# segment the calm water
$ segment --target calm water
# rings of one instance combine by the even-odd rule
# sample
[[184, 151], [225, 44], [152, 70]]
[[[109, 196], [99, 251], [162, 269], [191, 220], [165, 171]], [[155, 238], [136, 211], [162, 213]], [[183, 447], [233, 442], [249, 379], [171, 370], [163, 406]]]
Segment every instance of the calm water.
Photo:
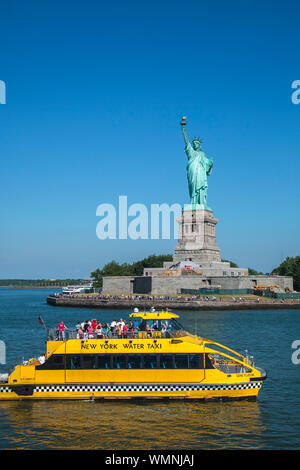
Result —
[[[300, 449], [300, 366], [293, 365], [291, 358], [292, 352], [291, 345], [294, 340], [300, 339], [300, 310], [281, 310], [267, 311], [184, 312], [180, 322], [193, 333], [197, 329], [199, 335], [220, 342], [241, 352], [247, 349], [254, 358], [257, 365], [267, 370], [268, 378], [264, 383], [256, 402], [226, 402], [209, 403], [181, 402], [141, 404], [117, 402], [102, 403], [85, 401], [21, 402], [0, 402], [0, 449], [144, 449], [148, 450], [189, 449]], [[6, 365], [0, 365], [0, 372], [4, 372], [16, 362], [36, 356], [45, 350], [45, 329], [36, 322], [40, 314], [49, 327], [55, 327], [63, 319], [68, 327], [74, 327], [77, 321], [92, 318], [110, 321], [121, 316], [126, 317], [131, 312], [91, 310], [52, 307], [47, 305], [45, 300], [50, 291], [42, 290], [13, 290], [0, 287], [0, 338], [6, 342]]]

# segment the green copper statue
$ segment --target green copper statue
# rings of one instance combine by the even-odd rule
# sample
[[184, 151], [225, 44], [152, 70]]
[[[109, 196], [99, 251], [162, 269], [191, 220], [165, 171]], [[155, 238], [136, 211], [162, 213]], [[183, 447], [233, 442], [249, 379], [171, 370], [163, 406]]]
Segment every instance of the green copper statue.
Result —
[[193, 209], [202, 209], [211, 210], [207, 205], [207, 195], [208, 187], [207, 176], [210, 175], [213, 165], [213, 159], [208, 159], [205, 154], [201, 149], [201, 139], [194, 139], [191, 144], [189, 141], [185, 127], [186, 123], [186, 117], [183, 117], [180, 123], [182, 127], [183, 134], [186, 146], [185, 151], [188, 157], [187, 172], [190, 200], [191, 205]]

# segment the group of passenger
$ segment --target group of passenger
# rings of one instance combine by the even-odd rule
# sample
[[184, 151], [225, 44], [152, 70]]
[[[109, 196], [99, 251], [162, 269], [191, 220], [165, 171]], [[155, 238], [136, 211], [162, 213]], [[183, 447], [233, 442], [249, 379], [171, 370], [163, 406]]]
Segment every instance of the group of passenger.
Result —
[[[165, 321], [163, 322], [159, 320], [151, 325], [145, 320], [140, 321], [136, 318], [130, 319], [128, 322], [121, 318], [120, 320], [114, 320], [111, 322], [105, 322], [101, 323], [99, 320], [93, 319], [76, 323], [76, 339], [93, 339], [116, 338], [134, 338], [138, 337], [140, 331], [145, 332], [147, 337], [151, 337], [153, 332], [161, 331], [163, 334], [168, 330], [172, 328], [171, 322]], [[66, 340], [66, 331], [68, 328], [62, 320], [58, 325], [56, 332], [56, 336], [58, 340]]]
[[63, 297], [72, 298], [89, 299], [90, 301], [103, 300], [114, 300], [131, 301], [152, 301], [170, 301], [174, 302], [177, 301], [181, 302], [197, 300], [203, 301], [216, 300], [223, 300], [214, 296], [210, 297], [206, 295], [205, 296], [197, 295], [163, 295], [165, 296], [159, 295], [121, 295], [99, 294], [98, 293], [90, 294], [81, 294], [54, 293], [53, 296], [56, 297]]
[[139, 322], [135, 320], [131, 320], [128, 322], [121, 318], [120, 320], [114, 320], [110, 323], [106, 322], [102, 323], [96, 319], [88, 320], [82, 322], [78, 322], [76, 326], [77, 334], [77, 338], [81, 339], [88, 338], [97, 338], [99, 339], [116, 337], [114, 338], [126, 338], [130, 337], [132, 338], [138, 334], [139, 328]]
[[[110, 323], [106, 322], [102, 323], [95, 319], [87, 320], [80, 322], [76, 323], [76, 336], [78, 339], [99, 338], [97, 339], [110, 338], [132, 338], [138, 335], [139, 329], [139, 322], [134, 319], [127, 322], [122, 318], [119, 320], [114, 320]], [[65, 334], [68, 329], [62, 320], [58, 326], [56, 331], [58, 339], [63, 340], [65, 339]]]

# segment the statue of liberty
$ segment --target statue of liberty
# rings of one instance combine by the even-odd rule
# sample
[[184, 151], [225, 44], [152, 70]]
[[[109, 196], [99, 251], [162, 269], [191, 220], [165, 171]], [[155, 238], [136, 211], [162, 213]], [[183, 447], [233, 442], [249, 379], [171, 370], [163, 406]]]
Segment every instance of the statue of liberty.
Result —
[[[201, 149], [202, 140], [195, 138], [190, 144], [185, 127], [187, 118], [183, 117], [181, 123], [183, 134], [186, 146], [185, 151], [188, 157], [187, 172], [190, 200], [191, 205], [196, 209], [200, 208], [208, 210], [212, 210], [207, 205], [207, 195], [208, 187], [207, 176], [210, 175], [213, 165], [213, 159], [208, 159], [205, 154]], [[202, 207], [195, 207], [200, 205]]]

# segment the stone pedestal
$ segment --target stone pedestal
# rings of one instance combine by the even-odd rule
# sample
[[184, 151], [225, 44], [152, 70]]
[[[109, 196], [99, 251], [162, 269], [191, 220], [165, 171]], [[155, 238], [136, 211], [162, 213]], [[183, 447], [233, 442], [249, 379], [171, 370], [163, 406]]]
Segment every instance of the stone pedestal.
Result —
[[181, 261], [192, 261], [195, 263], [221, 262], [220, 250], [216, 241], [216, 225], [218, 221], [213, 215], [213, 211], [200, 208], [195, 208], [192, 206], [185, 206], [185, 208], [182, 212], [182, 217], [177, 219], [179, 225], [178, 232], [178, 241], [173, 258], [174, 263]]

